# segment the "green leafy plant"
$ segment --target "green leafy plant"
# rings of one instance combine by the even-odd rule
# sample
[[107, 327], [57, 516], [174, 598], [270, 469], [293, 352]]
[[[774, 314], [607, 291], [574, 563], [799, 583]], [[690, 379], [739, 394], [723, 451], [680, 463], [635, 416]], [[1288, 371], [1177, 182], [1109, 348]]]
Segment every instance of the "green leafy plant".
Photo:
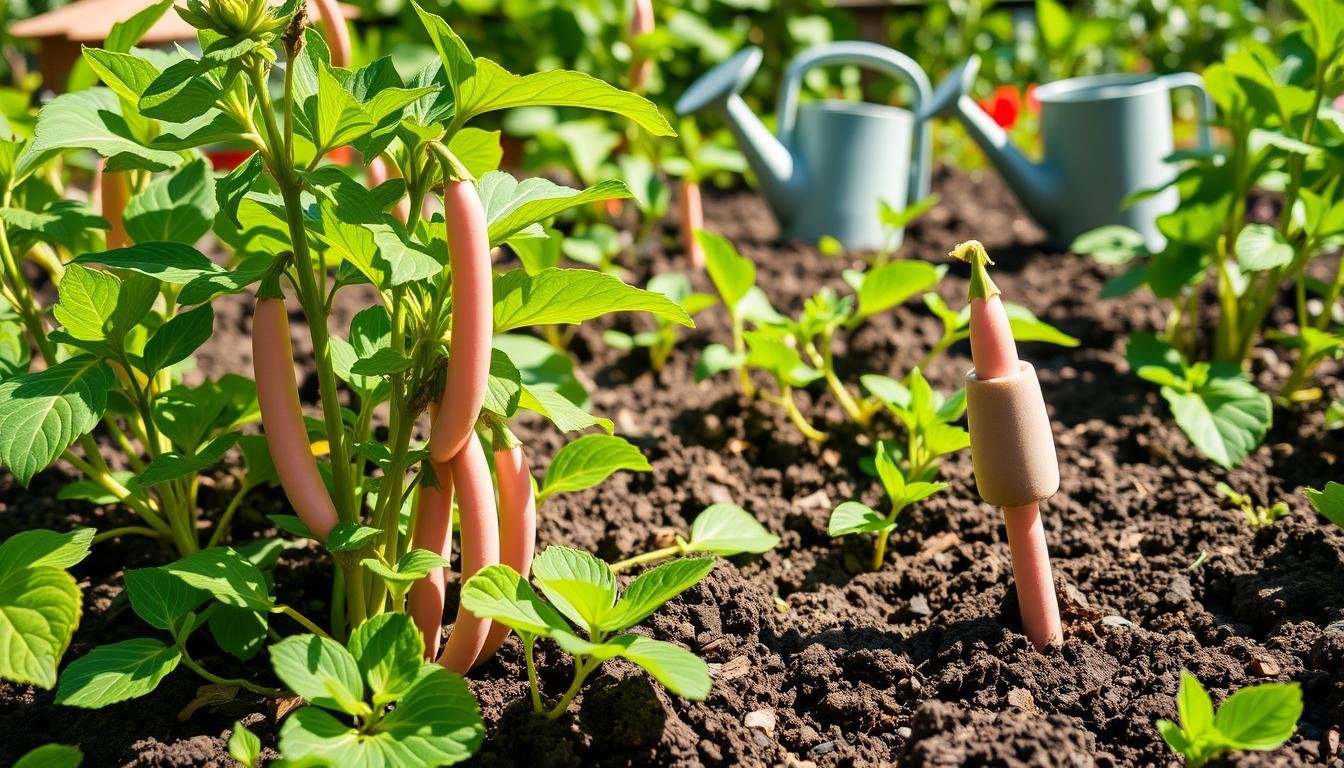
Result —
[[[937, 481], [909, 479], [906, 477], [935, 477], [938, 468], [928, 465], [918, 472], [912, 471], [917, 465], [912, 464], [910, 469], [903, 470], [887, 445], [879, 441], [874, 460], [876, 472], [891, 505], [891, 510], [884, 515], [857, 501], [844, 501], [833, 511], [828, 524], [828, 533], [834, 537], [863, 533], [876, 533], [877, 537], [870, 567], [875, 571], [881, 568], [891, 532], [897, 527], [899, 514], [910, 505], [926, 499], [946, 489], [947, 483]], [[970, 444], [964, 431], [954, 427], [950, 427], [961, 432], [962, 441], [957, 449]]]
[[57, 684], [57, 669], [82, 616], [82, 596], [75, 579], [65, 570], [87, 557], [94, 533], [92, 528], [80, 528], [63, 534], [43, 529], [20, 532], [0, 543], [0, 637], [6, 638], [0, 645], [0, 678], [49, 689]]
[[[1271, 413], [1259, 404], [1248, 411], [1253, 385], [1247, 372], [1253, 352], [1264, 337], [1295, 352], [1294, 367], [1278, 393], [1283, 404], [1317, 399], [1321, 391], [1309, 384], [1315, 367], [1343, 350], [1337, 303], [1344, 289], [1344, 270], [1327, 281], [1310, 277], [1308, 267], [1336, 248], [1344, 234], [1344, 204], [1339, 196], [1344, 133], [1323, 111], [1344, 89], [1344, 28], [1336, 12], [1316, 0], [1295, 2], [1304, 18], [1276, 49], [1251, 39], [1203, 74], [1229, 141], [1227, 146], [1209, 153], [1180, 153], [1189, 163], [1172, 184], [1182, 199], [1179, 208], [1156, 222], [1167, 241], [1163, 250], [1151, 254], [1137, 233], [1113, 227], [1083, 235], [1074, 246], [1105, 263], [1127, 265], [1127, 270], [1107, 284], [1103, 296], [1122, 296], [1143, 286], [1171, 304], [1171, 312], [1157, 339], [1171, 351], [1176, 366], [1195, 372], [1172, 383], [1159, 381], [1179, 423], [1200, 451], [1224, 466], [1236, 465], [1263, 439]], [[1254, 190], [1280, 192], [1285, 199], [1274, 221], [1252, 221], [1247, 202]], [[1271, 312], [1284, 288], [1292, 291], [1295, 323], [1279, 328], [1270, 323]], [[1205, 349], [1200, 319], [1210, 314], [1214, 317], [1211, 349]], [[1208, 286], [1217, 300], [1208, 313], [1201, 307]], [[1237, 414], [1218, 417], [1231, 401]], [[1230, 429], [1236, 435], [1219, 440], [1215, 433]]]
[[[589, 676], [606, 660], [619, 656], [637, 664], [676, 695], [695, 700], [706, 698], [712, 685], [705, 662], [681, 646], [627, 632], [663, 605], [704, 578], [713, 569], [715, 558], [683, 558], [652, 568], [634, 579], [623, 591], [618, 592], [616, 577], [609, 565], [581, 550], [552, 546], [543, 551], [532, 564], [532, 576], [547, 599], [543, 600], [525, 578], [506, 565], [487, 566], [467, 581], [461, 596], [464, 606], [476, 614], [504, 624], [518, 634], [524, 649], [534, 711], [554, 720], [565, 713]], [[535, 643], [545, 637], [575, 659], [572, 684], [549, 710], [544, 706], [535, 664]]]
[[230, 756], [246, 768], [260, 768], [261, 762], [261, 743], [258, 737], [238, 721], [234, 725], [227, 744], [227, 748]]
[[1303, 709], [1301, 688], [1298, 683], [1267, 683], [1244, 688], [1234, 693], [1215, 711], [1209, 695], [1194, 675], [1183, 669], [1177, 699], [1180, 724], [1160, 719], [1156, 725], [1163, 738], [1171, 748], [1184, 757], [1187, 766], [1198, 768], [1228, 751], [1272, 751], [1292, 737]]
[[[604, 332], [603, 339], [611, 347], [623, 350], [630, 350], [638, 347], [648, 349], [651, 370], [657, 372], [663, 369], [681, 337], [682, 326], [677, 323], [659, 319], [655, 330], [631, 334], [612, 329]], [[717, 303], [717, 299], [712, 295], [694, 292], [687, 275], [675, 273], [665, 273], [651, 277], [646, 286], [646, 290], [664, 295], [679, 305], [692, 317]]]
[[83, 761], [83, 753], [78, 747], [68, 745], [52, 743], [35, 748], [18, 759], [12, 768], [79, 768]]
[[673, 543], [611, 564], [612, 572], [620, 573], [635, 567], [671, 557], [701, 553], [706, 553], [727, 557], [743, 554], [761, 554], [777, 547], [781, 538], [767, 530], [754, 516], [738, 505], [726, 503], [718, 503], [709, 506], [699, 514], [690, 526], [689, 539], [677, 534]]
[[290, 713], [281, 727], [279, 747], [287, 760], [302, 763], [307, 760], [320, 765], [409, 766], [440, 766], [461, 763], [477, 751], [485, 733], [478, 705], [462, 677], [424, 659], [424, 640], [406, 614], [383, 614], [367, 621], [353, 632], [347, 647], [320, 635], [295, 635], [270, 646], [270, 659], [276, 675], [292, 690], [310, 703]]
[[1244, 514], [1248, 527], [1254, 529], [1270, 525], [1291, 513], [1289, 506], [1285, 501], [1280, 500], [1269, 506], [1256, 504], [1254, 499], [1248, 494], [1240, 493], [1227, 484], [1221, 481], [1216, 484], [1215, 489], [1219, 496], [1229, 503], [1239, 508]]
[[1340, 528], [1344, 528], [1344, 485], [1331, 481], [1326, 484], [1324, 488], [1320, 490], [1308, 488], [1306, 492], [1309, 501], [1314, 509], [1329, 521]]

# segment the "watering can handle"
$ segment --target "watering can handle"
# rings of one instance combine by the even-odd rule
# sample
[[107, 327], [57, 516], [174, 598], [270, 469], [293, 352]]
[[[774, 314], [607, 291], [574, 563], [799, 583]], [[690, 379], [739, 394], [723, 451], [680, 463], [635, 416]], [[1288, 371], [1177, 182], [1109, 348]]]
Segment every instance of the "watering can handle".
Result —
[[795, 127], [803, 78], [808, 71], [817, 66], [854, 65], [877, 71], [890, 77], [908, 82], [915, 91], [910, 109], [917, 123], [915, 135], [908, 204], [913, 204], [926, 196], [927, 165], [931, 146], [930, 122], [917, 117], [931, 97], [932, 89], [926, 74], [914, 60], [902, 53], [882, 45], [861, 41], [844, 41], [817, 46], [804, 51], [793, 59], [786, 70], [777, 105], [778, 137], [786, 146], [792, 146], [792, 134]]
[[1196, 94], [1199, 113], [1198, 136], [1199, 145], [1202, 150], [1210, 150], [1212, 146], [1210, 122], [1214, 115], [1214, 105], [1211, 98], [1205, 89], [1202, 77], [1198, 74], [1190, 72], [1183, 72], [1163, 76], [1161, 80], [1169, 90], [1188, 89], [1193, 90]]

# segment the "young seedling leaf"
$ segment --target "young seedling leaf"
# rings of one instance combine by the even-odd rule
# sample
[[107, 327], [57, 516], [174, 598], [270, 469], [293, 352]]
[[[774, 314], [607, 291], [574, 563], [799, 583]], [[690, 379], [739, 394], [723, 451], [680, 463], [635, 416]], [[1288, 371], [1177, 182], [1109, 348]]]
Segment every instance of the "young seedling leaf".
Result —
[[82, 764], [83, 754], [79, 747], [53, 743], [43, 745], [25, 753], [11, 768], [78, 768]]
[[837, 506], [830, 518], [828, 525], [828, 534], [833, 537], [857, 533], [876, 532], [887, 531], [894, 527], [894, 523], [862, 503], [855, 501], [846, 501]]
[[738, 369], [747, 362], [747, 355], [735, 353], [725, 345], [716, 343], [705, 347], [696, 365], [695, 378], [697, 382], [705, 381], [721, 372]]
[[1344, 528], [1344, 485], [1331, 481], [1321, 490], [1307, 488], [1306, 493], [1310, 502], [1315, 510], [1339, 527]]
[[545, 477], [537, 494], [539, 502], [556, 493], [578, 491], [598, 485], [617, 471], [624, 470], [643, 472], [652, 471], [652, 467], [637, 447], [631, 444], [625, 438], [611, 435], [593, 434], [583, 436], [566, 444], [555, 455], [547, 469]]
[[422, 665], [424, 654], [424, 640], [408, 614], [398, 612], [381, 614], [368, 620], [352, 633], [349, 643], [349, 650], [378, 704], [394, 701], [408, 692], [414, 683]]
[[735, 311], [741, 301], [755, 285], [756, 277], [756, 268], [754, 263], [749, 259], [740, 255], [729, 240], [718, 234], [702, 230], [696, 232], [695, 236], [705, 252], [706, 270], [725, 304], [731, 310]]
[[172, 631], [183, 617], [196, 609], [210, 597], [205, 591], [193, 587], [182, 579], [158, 568], [144, 568], [124, 571], [124, 580], [134, 613], [147, 623], [160, 630]]
[[904, 260], [895, 260], [865, 272], [857, 288], [858, 300], [858, 317], [865, 318], [886, 311], [936, 286], [946, 271], [946, 265], [936, 266], [926, 261]]
[[1272, 404], [1268, 395], [1258, 389], [1243, 373], [1237, 376], [1212, 378], [1195, 392], [1182, 392], [1171, 386], [1164, 386], [1161, 391], [1170, 406], [1176, 422], [1204, 455], [1225, 468], [1235, 467], [1262, 441], [1272, 422]]
[[496, 564], [480, 570], [468, 580], [461, 593], [462, 605], [475, 615], [497, 621], [520, 633], [536, 636], [548, 636], [555, 630], [569, 631], [569, 624], [552, 607], [541, 599], [526, 580], [508, 565]]
[[56, 704], [93, 709], [145, 695], [153, 691], [162, 679], [175, 668], [181, 660], [181, 653], [177, 647], [165, 645], [162, 641], [152, 638], [136, 638], [108, 645], [99, 646], [71, 663], [61, 675], [55, 698]]
[[337, 710], [353, 716], [367, 715], [371, 709], [364, 701], [364, 682], [354, 656], [337, 642], [315, 635], [294, 635], [272, 645], [269, 652], [274, 672], [292, 691], [318, 706]]
[[1213, 726], [1221, 737], [1234, 749], [1266, 751], [1276, 749], [1292, 737], [1303, 711], [1303, 703], [1300, 683], [1267, 683], [1240, 689], [1226, 699], [1213, 718]]
[[259, 738], [243, 725], [241, 721], [236, 721], [227, 744], [229, 755], [246, 768], [259, 768], [261, 760], [261, 743]]
[[683, 558], [665, 563], [643, 573], [633, 580], [613, 607], [602, 616], [597, 628], [604, 632], [619, 632], [638, 624], [667, 602], [698, 583], [713, 570], [715, 559], [711, 557], [697, 558]]
[[706, 663], [693, 653], [677, 645], [637, 635], [623, 635], [608, 642], [623, 647], [620, 655], [644, 669], [673, 693], [681, 697], [696, 701], [705, 699], [713, 686]]
[[690, 529], [690, 540], [687, 546], [687, 552], [708, 552], [723, 556], [731, 556], [744, 553], [761, 553], [771, 550], [780, 543], [779, 537], [771, 533], [751, 514], [735, 504], [718, 503], [706, 508], [693, 522]]
[[615, 576], [606, 564], [585, 551], [551, 545], [533, 560], [532, 575], [551, 604], [571, 621], [590, 632], [596, 630], [604, 617], [616, 601], [616, 587]]

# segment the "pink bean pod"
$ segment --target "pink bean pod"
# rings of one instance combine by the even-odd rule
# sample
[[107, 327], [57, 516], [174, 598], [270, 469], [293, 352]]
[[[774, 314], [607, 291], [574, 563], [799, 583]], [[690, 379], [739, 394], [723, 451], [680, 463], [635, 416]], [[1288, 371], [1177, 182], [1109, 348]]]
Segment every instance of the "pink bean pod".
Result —
[[[511, 567], [526, 579], [529, 574], [536, 543], [536, 503], [533, 480], [525, 453], [521, 444], [497, 449], [494, 454], [499, 500], [500, 562]], [[506, 625], [496, 623], [492, 628], [481, 652], [474, 663], [479, 666], [493, 656], [507, 639], [510, 631]]]
[[[474, 430], [463, 448], [449, 463], [454, 491], [457, 495], [460, 518], [461, 554], [461, 583], [465, 582], [482, 568], [500, 562], [499, 526], [493, 484], [486, 456]], [[492, 622], [478, 617], [459, 606], [455, 622], [438, 660], [439, 664], [459, 674], [465, 674], [472, 666], [485, 644]]]

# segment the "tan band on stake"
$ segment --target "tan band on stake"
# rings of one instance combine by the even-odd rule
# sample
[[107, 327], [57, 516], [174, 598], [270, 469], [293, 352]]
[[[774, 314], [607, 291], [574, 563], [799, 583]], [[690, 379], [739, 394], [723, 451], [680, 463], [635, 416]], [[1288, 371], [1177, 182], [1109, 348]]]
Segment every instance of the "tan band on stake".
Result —
[[1000, 507], [1020, 506], [1048, 498], [1059, 489], [1059, 473], [1054, 440], [1040, 385], [1033, 366], [1022, 360], [1018, 374], [980, 381], [972, 370], [966, 377], [966, 399], [974, 474], [978, 492], [985, 502]]

